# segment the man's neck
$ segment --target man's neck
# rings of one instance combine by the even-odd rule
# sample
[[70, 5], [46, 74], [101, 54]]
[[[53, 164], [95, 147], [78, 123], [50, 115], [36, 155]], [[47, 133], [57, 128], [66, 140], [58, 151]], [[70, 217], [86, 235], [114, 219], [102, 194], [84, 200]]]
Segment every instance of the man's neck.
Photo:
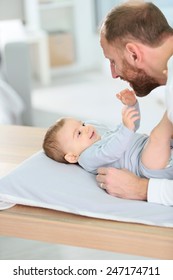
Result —
[[145, 60], [146, 66], [146, 72], [153, 77], [158, 81], [160, 85], [164, 85], [166, 82], [167, 78], [165, 74], [165, 70], [167, 70], [167, 63], [169, 59], [173, 54], [173, 36], [171, 36], [160, 46], [156, 48], [145, 47], [147, 48]]

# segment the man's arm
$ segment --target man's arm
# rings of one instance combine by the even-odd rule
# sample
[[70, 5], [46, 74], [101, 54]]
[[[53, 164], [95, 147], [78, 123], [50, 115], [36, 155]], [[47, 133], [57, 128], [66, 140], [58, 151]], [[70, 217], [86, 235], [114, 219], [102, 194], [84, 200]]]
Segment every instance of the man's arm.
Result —
[[148, 185], [148, 179], [142, 178], [139, 177], [134, 174], [126, 169], [117, 169], [111, 167], [107, 168], [102, 167], [98, 169], [98, 174], [96, 177], [98, 184], [102, 183], [106, 190], [110, 195], [122, 198], [129, 199], [138, 200], [142, 200], [146, 201], [147, 199]]
[[149, 180], [148, 189], [148, 202], [151, 202], [165, 205], [169, 206], [173, 206], [173, 180], [163, 179], [151, 179]]
[[96, 177], [98, 184], [102, 183], [103, 186], [110, 195], [126, 199], [141, 200], [164, 205], [169, 206], [173, 206], [173, 180], [163, 179], [151, 179], [141, 178], [137, 176], [129, 171], [125, 169], [107, 168], [98, 168], [98, 174]]

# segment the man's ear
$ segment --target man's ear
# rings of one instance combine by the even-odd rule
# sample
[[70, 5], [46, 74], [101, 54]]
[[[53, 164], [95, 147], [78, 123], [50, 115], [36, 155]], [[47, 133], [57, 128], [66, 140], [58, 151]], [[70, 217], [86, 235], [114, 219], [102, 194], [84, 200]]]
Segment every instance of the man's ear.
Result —
[[72, 163], [77, 163], [78, 161], [79, 155], [76, 155], [72, 153], [69, 153], [64, 156], [64, 157], [67, 162]]
[[130, 60], [131, 64], [137, 65], [136, 64], [140, 63], [142, 57], [140, 48], [137, 44], [131, 43], [127, 43], [126, 46], [126, 48], [128, 60]]

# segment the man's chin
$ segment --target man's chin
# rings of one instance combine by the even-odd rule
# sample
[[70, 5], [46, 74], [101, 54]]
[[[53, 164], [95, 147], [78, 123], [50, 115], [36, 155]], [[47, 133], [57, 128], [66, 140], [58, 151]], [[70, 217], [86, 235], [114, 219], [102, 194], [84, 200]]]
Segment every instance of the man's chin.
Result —
[[140, 97], [144, 97], [151, 93], [151, 91], [158, 87], [159, 85], [160, 87], [160, 85], [156, 83], [154, 84], [147, 85], [143, 86], [140, 86], [132, 85], [132, 87], [135, 92], [136, 96]]

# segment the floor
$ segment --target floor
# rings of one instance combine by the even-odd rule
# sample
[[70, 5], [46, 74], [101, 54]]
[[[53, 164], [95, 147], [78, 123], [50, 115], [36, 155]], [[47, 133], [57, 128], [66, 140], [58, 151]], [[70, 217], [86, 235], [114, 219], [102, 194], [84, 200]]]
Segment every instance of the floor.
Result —
[[128, 255], [98, 250], [69, 246], [57, 244], [46, 243], [35, 241], [20, 239], [14, 238], [10, 238], [0, 237], [0, 260], [115, 260], [122, 260], [124, 259], [129, 260], [133, 260], [137, 259], [142, 260], [149, 259], [143, 257]]
[[[43, 88], [39, 85], [35, 85], [32, 96], [33, 114], [34, 126], [47, 127], [51, 124], [58, 118], [65, 115], [77, 117], [83, 119], [95, 119], [108, 125], [113, 126], [121, 121], [121, 110], [122, 106], [119, 101], [115, 99], [115, 93], [128, 86], [127, 84], [121, 81], [115, 81], [108, 75], [95, 72], [90, 72], [79, 75], [53, 80], [51, 86], [47, 86]], [[0, 260], [14, 260], [19, 259], [23, 260], [27, 259], [38, 260], [53, 260], [57, 259], [62, 260], [91, 260], [108, 259], [106, 260], [120, 259], [118, 260], [127, 259], [148, 259], [143, 257], [130, 255], [118, 254], [110, 252], [75, 247], [56, 244], [52, 244], [14, 238], [0, 237]], [[152, 127], [157, 123], [164, 110], [163, 92], [161, 89], [159, 94], [152, 93], [149, 98], [144, 98], [140, 101], [142, 118], [140, 131], [147, 133], [151, 131]]]

